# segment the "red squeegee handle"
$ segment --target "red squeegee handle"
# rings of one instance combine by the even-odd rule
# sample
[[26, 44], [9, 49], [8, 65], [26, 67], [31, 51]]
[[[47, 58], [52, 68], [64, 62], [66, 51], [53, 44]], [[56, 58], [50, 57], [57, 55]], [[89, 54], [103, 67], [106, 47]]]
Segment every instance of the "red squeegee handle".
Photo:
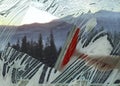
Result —
[[61, 66], [64, 67], [69, 61], [71, 57], [74, 53], [76, 49], [77, 44], [79, 36], [80, 29], [78, 27], [77, 30], [76, 30], [74, 35], [68, 48], [66, 52], [63, 60]]

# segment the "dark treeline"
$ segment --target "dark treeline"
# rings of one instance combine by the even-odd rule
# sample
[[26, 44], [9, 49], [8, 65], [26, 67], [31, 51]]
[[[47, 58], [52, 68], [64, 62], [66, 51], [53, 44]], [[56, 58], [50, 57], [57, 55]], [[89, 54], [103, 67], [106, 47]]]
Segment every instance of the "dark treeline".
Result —
[[54, 41], [54, 37], [52, 31], [51, 32], [49, 37], [47, 37], [47, 40], [45, 44], [43, 44], [43, 41], [42, 36], [40, 33], [37, 41], [30, 40], [32, 41], [28, 41], [26, 35], [20, 40], [18, 39], [16, 44], [12, 44], [12, 46], [9, 42], [8, 45], [9, 46], [11, 46], [15, 49], [22, 52], [26, 53], [35, 58], [39, 60], [49, 66], [52, 67], [54, 66], [58, 56], [61, 50], [61, 46], [58, 51], [56, 48], [56, 46]]

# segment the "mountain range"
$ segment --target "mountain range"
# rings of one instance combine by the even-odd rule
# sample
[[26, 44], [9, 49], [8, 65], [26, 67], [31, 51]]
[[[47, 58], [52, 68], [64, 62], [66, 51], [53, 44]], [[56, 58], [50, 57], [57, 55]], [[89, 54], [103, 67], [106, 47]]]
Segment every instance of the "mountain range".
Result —
[[[82, 25], [86, 23], [86, 22], [92, 18], [96, 18], [97, 22], [97, 24], [95, 28], [96, 29], [98, 29], [102, 27], [108, 31], [111, 31], [113, 34], [114, 31], [119, 32], [120, 32], [120, 12], [115, 12], [103, 10], [101, 10], [95, 13], [91, 13], [91, 11], [90, 11], [87, 13], [82, 13], [80, 16], [76, 17], [68, 16], [64, 18], [61, 19], [64, 20], [68, 22], [69, 23], [71, 23], [77, 25], [78, 27], [82, 27]], [[83, 22], [82, 24], [80, 23]]]
[[[48, 23], [41, 24], [39, 23], [26, 24], [19, 26], [0, 26], [1, 34], [3, 30], [6, 34], [0, 35], [0, 40], [3, 40], [1, 41], [0, 43], [2, 43], [2, 42], [6, 38], [7, 33], [6, 33], [8, 28], [14, 28], [15, 32], [11, 37], [9, 41], [13, 44], [17, 42], [18, 38], [20, 41], [22, 37], [26, 35], [29, 41], [30, 40], [37, 41], [40, 33], [41, 33], [43, 37], [43, 41], [45, 44], [47, 37], [49, 37], [51, 31], [53, 32], [54, 36], [55, 43], [58, 49], [61, 45], [62, 47], [64, 43], [68, 34], [68, 33], [73, 26], [76, 25], [79, 27], [81, 27], [86, 24], [86, 22], [92, 18], [96, 18], [97, 24], [94, 29], [99, 30], [97, 29], [104, 28], [105, 30], [105, 31], [113, 33], [115, 32], [119, 33], [120, 31], [120, 12], [114, 12], [102, 10], [100, 11], [99, 11], [95, 13], [87, 12], [89, 13], [84, 14], [84, 13], [79, 16], [80, 17], [73, 18], [72, 16], [68, 16], [62, 19], [54, 20]], [[67, 22], [67, 23], [63, 21], [61, 20], [66, 20]]]

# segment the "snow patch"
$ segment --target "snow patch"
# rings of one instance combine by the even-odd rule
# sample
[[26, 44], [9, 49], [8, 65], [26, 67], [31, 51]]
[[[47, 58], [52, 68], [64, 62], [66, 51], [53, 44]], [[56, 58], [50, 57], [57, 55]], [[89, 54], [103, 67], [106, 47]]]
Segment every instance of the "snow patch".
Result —
[[89, 55], [110, 55], [111, 52], [113, 48], [112, 47], [112, 46], [107, 38], [107, 35], [106, 35], [102, 37], [101, 37], [95, 41], [93, 42], [91, 41], [87, 47], [82, 48], [83, 43], [82, 45], [81, 41], [80, 40], [77, 46], [77, 51], [78, 49], [80, 53], [81, 52], [85, 53]]

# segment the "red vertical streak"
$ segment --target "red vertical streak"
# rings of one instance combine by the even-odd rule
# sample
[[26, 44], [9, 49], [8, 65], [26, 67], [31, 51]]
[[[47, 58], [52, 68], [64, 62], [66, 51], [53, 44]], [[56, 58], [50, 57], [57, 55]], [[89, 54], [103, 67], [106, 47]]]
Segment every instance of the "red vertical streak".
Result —
[[76, 47], [78, 40], [80, 29], [78, 27], [77, 30], [76, 30], [71, 42], [67, 50], [61, 65], [62, 68], [68, 63], [76, 48]]

